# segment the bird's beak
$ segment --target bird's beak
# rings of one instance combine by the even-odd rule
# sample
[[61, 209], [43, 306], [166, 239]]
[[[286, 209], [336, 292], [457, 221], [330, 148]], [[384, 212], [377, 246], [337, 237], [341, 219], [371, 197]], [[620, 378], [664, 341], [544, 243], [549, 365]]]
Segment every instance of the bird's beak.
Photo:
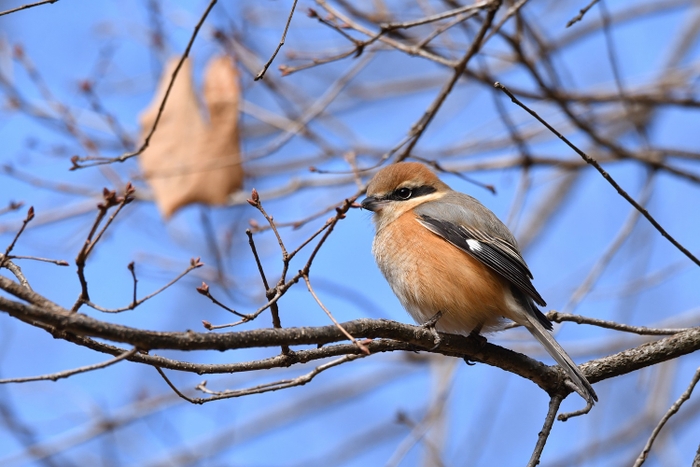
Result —
[[371, 196], [368, 196], [362, 201], [361, 206], [364, 209], [375, 212], [381, 209], [387, 202], [386, 200], [382, 200]]

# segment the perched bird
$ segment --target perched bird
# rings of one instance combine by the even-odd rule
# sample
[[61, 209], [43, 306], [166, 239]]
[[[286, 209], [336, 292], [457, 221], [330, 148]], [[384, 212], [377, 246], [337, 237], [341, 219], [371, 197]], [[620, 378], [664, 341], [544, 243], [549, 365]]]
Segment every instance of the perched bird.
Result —
[[496, 215], [471, 196], [453, 190], [422, 163], [404, 162], [388, 166], [379, 171], [369, 183], [362, 207], [373, 212], [376, 234], [373, 243], [373, 253], [379, 267], [403, 306], [418, 323], [425, 323], [438, 316], [435, 329], [449, 333], [468, 334], [500, 330], [506, 318], [524, 326], [544, 347], [566, 372], [583, 398], [592, 405], [597, 399], [595, 391], [576, 365], [551, 334], [552, 324], [536, 305], [545, 306], [545, 302], [531, 283], [532, 275], [520, 253], [514, 236]]

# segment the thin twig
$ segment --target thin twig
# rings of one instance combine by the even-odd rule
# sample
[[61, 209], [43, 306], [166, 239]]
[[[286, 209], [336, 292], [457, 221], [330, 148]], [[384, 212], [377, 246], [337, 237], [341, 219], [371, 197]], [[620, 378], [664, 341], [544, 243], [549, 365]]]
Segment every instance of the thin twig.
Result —
[[105, 308], [86, 300], [85, 305], [102, 312], [107, 313], [120, 313], [125, 311], [132, 310], [146, 301], [161, 293], [176, 283], [191, 271], [205, 265], [200, 260], [200, 258], [192, 258], [187, 268], [177, 276], [162, 287], [138, 300], [136, 298], [137, 280], [133, 266], [133, 262], [127, 266], [132, 275], [133, 283], [133, 298], [131, 303], [125, 307], [113, 309]]
[[[299, 245], [296, 249], [289, 253], [288, 257], [289, 261], [319, 235], [329, 227], [333, 223], [335, 218], [330, 218], [325, 224], [318, 229]], [[331, 208], [337, 210], [338, 206], [336, 205]]]
[[550, 399], [548, 411], [544, 421], [543, 427], [538, 435], [538, 439], [530, 459], [526, 467], [536, 467], [540, 462], [540, 458], [556, 418], [556, 415], [563, 400], [562, 396], [558, 395], [553, 395]]
[[216, 267], [216, 279], [221, 285], [225, 285], [226, 281], [226, 277], [225, 262], [219, 245], [214, 227], [212, 223], [210, 213], [211, 209], [207, 206], [203, 206], [200, 210], [200, 218], [206, 242], [213, 257]]
[[133, 150], [134, 146], [134, 142], [126, 130], [122, 126], [117, 118], [105, 108], [95, 90], [95, 83], [89, 80], [86, 80], [80, 83], [80, 89], [86, 96], [93, 111], [103, 119], [117, 138], [125, 150]]
[[245, 160], [250, 161], [271, 155], [282, 147], [293, 137], [298, 134], [302, 134], [308, 130], [308, 124], [324, 112], [329, 105], [333, 102], [338, 95], [362, 69], [367, 66], [373, 57], [373, 54], [367, 53], [362, 56], [354, 65], [335, 81], [331, 85], [321, 96], [305, 109], [304, 113], [297, 118], [290, 127], [263, 147], [250, 151]]
[[73, 369], [50, 374], [36, 376], [30, 377], [16, 378], [0, 379], [0, 384], [13, 383], [21, 383], [46, 380], [55, 381], [59, 379], [66, 378], [76, 374], [83, 373], [103, 368], [129, 358], [139, 350], [135, 347], [130, 350], [125, 352], [117, 357], [101, 363], [85, 366]]
[[136, 421], [141, 420], [158, 412], [172, 408], [178, 400], [169, 394], [135, 398], [135, 402], [116, 408], [108, 413], [95, 414], [79, 425], [75, 425], [70, 430], [34, 441], [22, 452], [12, 455], [1, 457], [0, 462], [3, 466], [30, 465], [66, 465], [63, 460], [50, 464], [49, 460], [59, 458], [65, 452], [108, 434], [113, 434]]
[[254, 312], [249, 314], [242, 314], [229, 308], [217, 301], [215, 301], [216, 304], [233, 313], [239, 316], [243, 316], [243, 318], [237, 322], [218, 325], [213, 325], [207, 321], [203, 321], [203, 324], [206, 329], [211, 330], [222, 329], [230, 327], [234, 327], [247, 322], [254, 320], [263, 312], [269, 308], [278, 301], [290, 286], [295, 282], [291, 281], [282, 287], [277, 287], [275, 294], [269, 301]]
[[700, 260], [676, 240], [651, 216], [647, 210], [638, 203], [624, 190], [620, 186], [602, 167], [596, 160], [589, 156], [572, 143], [535, 112], [526, 106], [519, 100], [504, 86], [497, 81], [493, 86], [502, 91], [510, 97], [513, 102], [522, 108], [536, 119], [572, 149], [588, 163], [594, 167], [613, 188], [651, 223], [657, 231], [687, 257], [697, 265], [700, 266]]
[[369, 351], [365, 345], [358, 341], [341, 325], [338, 322], [333, 316], [331, 312], [326, 308], [315, 293], [311, 285], [308, 275], [303, 275], [303, 278], [306, 284], [309, 291], [317, 303], [327, 315], [338, 329], [354, 344], [358, 346], [365, 354], [370, 355]]
[[32, 290], [30, 285], [28, 281], [24, 275], [20, 267], [4, 256], [5, 255], [0, 254], [0, 259], [2, 263], [2, 267], [8, 269], [17, 279], [22, 286]]
[[[592, 402], [588, 401], [585, 407], [581, 409], [575, 411], [562, 413], [556, 418], [563, 422], [567, 421], [571, 418], [577, 417], [589, 413], [593, 406]], [[567, 380], [566, 383], [572, 392], [576, 389], [571, 382], [572, 381]]]
[[45, 262], [53, 264], [60, 266], [68, 266], [71, 264], [65, 260], [58, 260], [47, 258], [33, 256], [19, 255], [10, 255], [7, 259], [19, 259], [32, 260], [41, 262]]
[[[255, 244], [252, 233], [249, 229], [246, 229], [246, 234], [248, 237], [250, 247], [254, 256], [263, 285], [265, 289], [266, 296], [268, 300], [273, 297], [275, 293], [274, 289], [271, 289], [268, 282], [260, 259]], [[278, 328], [282, 327], [279, 315], [279, 309], [277, 303], [270, 306], [271, 311], [273, 327]], [[281, 348], [282, 354], [289, 354], [290, 350], [289, 346], [283, 345]]]
[[135, 265], [134, 260], [127, 265], [127, 267], [130, 272], [132, 276], [133, 284], [133, 288], [132, 303], [135, 308], [137, 301], [137, 284], [138, 282], [135, 271]]
[[18, 231], [0, 259], [0, 268], [2, 268], [5, 262], [9, 260], [10, 253], [13, 249], [17, 241], [25, 229], [27, 225], [34, 217], [34, 208], [30, 207], [27, 212], [25, 219], [23, 221], [22, 225]]
[[336, 216], [332, 218], [330, 224], [310, 255], [304, 267], [297, 275], [297, 280], [303, 275], [308, 275], [310, 270], [311, 265], [320, 249], [334, 229], [336, 224], [341, 220], [344, 219], [348, 211], [356, 204], [355, 202], [362, 192], [358, 192], [350, 198], [346, 199], [341, 207], [336, 207]]
[[412, 126], [410, 133], [410, 139], [396, 161], [400, 161], [405, 159], [416, 145], [424, 132], [441, 107], [459, 79], [464, 73], [470, 60], [481, 48], [485, 36], [492, 24], [495, 16], [501, 5], [501, 0], [496, 0], [489, 2], [487, 14], [479, 30], [467, 51], [459, 62], [454, 66], [451, 78], [445, 83], [436, 97], [422, 116], [417, 123]]
[[520, 10], [529, 0], [519, 0], [518, 2], [512, 5], [500, 19], [492, 28], [484, 39], [484, 42], [486, 42], [494, 35], [498, 33], [502, 27], [513, 15], [518, 14]]
[[280, 50], [285, 43], [287, 33], [295, 10], [298, 0], [294, 0], [289, 14], [286, 23], [282, 36], [275, 50], [272, 55], [259, 72], [254, 79], [256, 81], [262, 79], [269, 67], [272, 63]]
[[[392, 38], [379, 34], [379, 41], [380, 41], [400, 51], [413, 55], [419, 56], [451, 68], [455, 66], [456, 62], [431, 52], [425, 49], [416, 50], [411, 46], [405, 44]], [[374, 37], [378, 34], [354, 21], [350, 18], [331, 6], [324, 0], [315, 0], [317, 4], [333, 16], [338, 18], [353, 29], [369, 37]]]
[[199, 384], [196, 389], [213, 396], [208, 398], [199, 398], [189, 399], [180, 392], [170, 382], [169, 384], [180, 396], [192, 403], [198, 404], [225, 399], [240, 397], [253, 394], [259, 394], [276, 391], [293, 387], [307, 384], [319, 374], [329, 369], [347, 362], [362, 358], [367, 355], [357, 354], [355, 355], [346, 355], [340, 358], [319, 366], [307, 373], [292, 379], [287, 379], [263, 384], [249, 388], [238, 390], [212, 391], [206, 388], [206, 381]]
[[75, 183], [66, 183], [60, 182], [50, 179], [44, 179], [33, 174], [19, 169], [11, 164], [4, 164], [0, 169], [7, 176], [36, 187], [61, 193], [67, 193], [73, 195], [92, 197], [99, 196], [94, 189], [82, 187]]
[[[612, 242], [602, 254], [591, 269], [586, 277], [577, 288], [571, 296], [569, 300], [563, 308], [563, 313], [572, 313], [583, 299], [588, 295], [615, 255], [632, 233], [640, 216], [640, 212], [636, 209], [632, 209], [628, 217]], [[651, 196], [655, 171], [649, 171], [639, 201], [642, 206], [646, 205]]]
[[474, 10], [479, 10], [491, 6], [493, 0], [489, 0], [461, 7], [415, 20], [398, 23], [385, 23], [380, 25], [383, 30], [392, 31], [398, 29], [405, 29], [441, 20], [455, 16]]
[[6, 207], [2, 208], [0, 208], [0, 215], [7, 214], [5, 213], [12, 212], [21, 208], [24, 204], [23, 202], [13, 202], [11, 201]]
[[16, 8], [0, 12], [0, 16], [7, 15], [19, 11], [42, 5], [47, 4], [51, 4], [55, 3], [60, 0], [44, 0], [30, 4], [26, 4]]
[[332, 17], [326, 18], [319, 16], [317, 12], [313, 9], [309, 9], [309, 17], [316, 18], [319, 22], [332, 28], [336, 32], [355, 45], [357, 49], [356, 53], [358, 57], [362, 53], [363, 49], [363, 42], [355, 39], [351, 35], [344, 31], [345, 25], [342, 23], [339, 24], [336, 20], [338, 18]]
[[[336, 215], [322, 228], [312, 237], [314, 237], [325, 229], [324, 234], [314, 248], [303, 268], [286, 282], [280, 280], [276, 286], [272, 288], [274, 295], [268, 299], [268, 302], [253, 313], [246, 315], [246, 318], [236, 322], [219, 325], [213, 325], [207, 321], [203, 322], [204, 326], [209, 330], [220, 329], [237, 326], [258, 317], [262, 312], [276, 304], [279, 299], [286, 293], [288, 289], [302, 279], [304, 275], [308, 275], [311, 265], [320, 249], [333, 230], [338, 221], [345, 218], [346, 212], [357, 204], [355, 202], [362, 192], [358, 192], [350, 198], [346, 199], [341, 207], [336, 207]], [[287, 262], [283, 261], [283, 274], [286, 274], [286, 269], [289, 265], [289, 255], [287, 255]], [[255, 206], [259, 201], [259, 196], [256, 202], [252, 199], [248, 200], [249, 204]], [[301, 247], [293, 252], [295, 254]], [[303, 247], [308, 242], [304, 242]]]
[[161, 102], [152, 126], [142, 144], [137, 150], [123, 154], [115, 158], [105, 158], [83, 157], [74, 156], [71, 160], [72, 164], [71, 170], [119, 162], [123, 162], [140, 154], [149, 146], [151, 139], [157, 128], [165, 106], [178, 74], [184, 62], [187, 58], [194, 42], [201, 27], [212, 9], [218, 0], [210, 0], [209, 4], [203, 13], [195, 27], [188, 43], [175, 68], [172, 73], [170, 81]]
[[[439, 417], [444, 416], [449, 394], [454, 385], [456, 370], [457, 366], [455, 361], [446, 361], [446, 370], [443, 370], [442, 364], [446, 360], [433, 360], [430, 364], [433, 369], [437, 368], [440, 374], [436, 375], [437, 383], [436, 393], [433, 401], [420, 422], [413, 422], [406, 414], [399, 412], [397, 421], [410, 427], [411, 431], [406, 437], [396, 448], [384, 467], [398, 467], [409, 452], [418, 442], [422, 441], [429, 450], [432, 458], [428, 464], [438, 467], [444, 467], [444, 463], [440, 457], [440, 449], [431, 440], [427, 439], [427, 435], [437, 422]], [[437, 437], [441, 436], [436, 432]]]
[[[300, 228], [306, 224], [336, 209], [339, 203], [334, 203], [320, 211], [314, 213], [300, 220], [287, 222], [275, 222], [276, 228], [291, 227], [295, 230]], [[259, 233], [271, 229], [270, 225], [261, 225], [253, 220], [249, 223], [251, 224], [252, 232]], [[289, 255], [295, 255], [294, 251]]]
[[183, 393], [173, 384], [160, 367], [155, 367], [155, 368], [159, 374], [176, 395], [185, 400], [189, 402], [194, 404], [199, 403], [193, 399], [188, 397]]
[[450, 21], [443, 24], [435, 28], [431, 33], [427, 35], [419, 42], [415, 44], [414, 49], [419, 50], [424, 48], [434, 39], [456, 25], [459, 24], [472, 17], [478, 15], [479, 11], [472, 11], [466, 14], [461, 14]]
[[270, 288], [260, 259], [254, 242], [253, 235], [250, 229], [246, 229], [246, 234], [248, 238], [250, 247], [255, 259], [261, 279], [266, 290]]
[[566, 26], [567, 28], [571, 26], [582, 19], [584, 16], [599, 0], [593, 0], [587, 5], [581, 9], [577, 15], [567, 22]]
[[695, 373], [688, 387], [669, 409], [656, 426], [646, 443], [642, 451], [634, 463], [634, 467], [639, 467], [644, 463], [653, 444], [660, 432], [671, 417], [676, 414], [685, 401], [689, 399], [695, 387], [700, 380], [700, 368], [698, 368]]
[[[616, 86], [618, 98], [626, 114], [626, 118], [636, 130], [640, 137], [644, 145], [645, 149], [649, 149], [650, 143], [644, 125], [636, 116], [637, 109], [634, 108], [628, 99], [620, 69], [619, 61], [613, 38], [613, 33], [611, 25], [611, 17], [604, 0], [599, 0], [598, 5], [601, 17], [603, 35], [604, 35], [608, 57]], [[648, 117], [644, 121], [649, 122]]]
[[251, 193], [251, 199], [247, 200], [249, 204], [259, 210], [268, 223], [276, 238], [281, 251], [283, 263], [285, 264], [280, 280], [283, 283], [286, 279], [286, 273], [288, 266], [288, 253], [280, 234], [275, 224], [273, 217], [267, 214], [261, 203], [259, 195], [256, 189], [253, 189]]
[[642, 326], [635, 326], [599, 319], [587, 317], [575, 314], [568, 314], [555, 311], [549, 311], [546, 315], [549, 320], [556, 322], [574, 322], [578, 324], [587, 324], [618, 331], [632, 333], [642, 335], [672, 335], [685, 331], [690, 328], [650, 328]]
[[[196, 288], [197, 292], [206, 297], [210, 299], [213, 303], [227, 311], [238, 316], [243, 318], [244, 323], [253, 319], [250, 315], [243, 314], [225, 305], [218, 300], [211, 294], [209, 286], [204, 281], [201, 286]], [[211, 327], [205, 323], [205, 326], [208, 330]]]
[[[111, 191], [106, 188], [103, 191], [103, 203], [98, 203], [98, 213], [85, 241], [75, 260], [77, 268], [77, 272], [81, 288], [81, 293], [72, 308], [72, 311], [77, 311], [81, 305], [90, 301], [87, 282], [85, 275], [85, 266], [87, 259], [97, 242], [102, 236], [115, 217], [125, 205], [133, 201], [134, 187], [128, 182], [124, 192], [124, 196], [117, 196], [115, 191]], [[107, 221], [100, 232], [95, 235], [99, 226], [110, 208], [115, 206], [118, 207]]]
[[490, 184], [486, 184], [465, 175], [461, 172], [456, 170], [451, 170], [446, 168], [435, 159], [428, 159], [421, 157], [413, 155], [411, 159], [419, 160], [432, 167], [439, 172], [443, 173], [447, 173], [456, 176], [461, 179], [469, 183], [479, 187], [488, 190], [492, 194], [496, 194], [496, 190], [494, 186]]

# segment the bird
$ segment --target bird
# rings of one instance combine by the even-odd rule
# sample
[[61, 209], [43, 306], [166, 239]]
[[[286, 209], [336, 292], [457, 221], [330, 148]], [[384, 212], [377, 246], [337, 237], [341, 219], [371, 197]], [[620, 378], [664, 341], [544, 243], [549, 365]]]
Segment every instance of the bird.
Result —
[[376, 231], [372, 247], [376, 263], [400, 302], [417, 323], [428, 323], [439, 331], [456, 334], [480, 336], [481, 332], [499, 331], [510, 320], [526, 328], [540, 343], [569, 376], [577, 392], [592, 406], [598, 399], [592, 386], [571, 358], [551, 334], [552, 324], [536, 305], [546, 306], [546, 302], [532, 284], [533, 277], [519, 250], [515, 237], [496, 215], [473, 197], [452, 189], [424, 164], [417, 162], [399, 162], [387, 166], [378, 171], [369, 182], [361, 207], [372, 212]]

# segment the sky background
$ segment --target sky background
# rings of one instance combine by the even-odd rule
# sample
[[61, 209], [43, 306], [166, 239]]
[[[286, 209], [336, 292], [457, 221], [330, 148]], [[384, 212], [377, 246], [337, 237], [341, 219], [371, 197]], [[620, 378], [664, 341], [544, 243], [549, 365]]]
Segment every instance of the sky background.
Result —
[[[26, 446], [61, 451], [43, 461], [47, 465], [204, 465], [277, 466], [300, 465], [421, 465], [428, 443], [411, 443], [411, 428], [400, 419], [422, 420], [437, 400], [444, 400], [445, 412], [431, 427], [430, 441], [441, 444], [444, 465], [525, 465], [531, 453], [550, 398], [531, 382], [487, 365], [466, 366], [461, 360], [391, 352], [362, 359], [321, 374], [308, 385], [277, 392], [193, 406], [177, 398], [153, 368], [128, 362], [56, 382], [1, 385], [0, 465], [33, 465]], [[166, 58], [181, 53], [208, 2], [159, 1], [162, 14], [154, 21], [148, 1], [108, 0], [60, 2], [0, 17], [0, 71], [24, 97], [52, 118], [42, 118], [11, 108], [5, 85], [0, 120], [0, 206], [19, 200], [38, 212], [13, 253], [68, 260], [69, 268], [29, 260], [19, 263], [35, 291], [68, 308], [81, 291], [73, 262], [93, 221], [102, 186], [113, 187], [114, 180], [134, 180], [139, 193], [149, 196], [135, 160], [109, 167], [69, 171], [71, 156], [85, 151], [55, 120], [59, 112], [10, 52], [20, 45], [56, 101], [68, 104], [84, 131], [102, 143], [101, 154], [114, 157], [124, 151], [79, 88], [82, 80], [90, 80], [105, 107], [135, 139], [138, 134], [138, 115], [150, 103]], [[363, 166], [400, 141], [432, 101], [449, 72], [426, 60], [384, 50], [282, 77], [276, 66], [309, 57], [329, 55], [347, 46], [337, 34], [306, 15], [311, 2], [300, 1], [284, 47], [265, 78], [293, 90], [307, 107], [323, 96], [336, 80], [366, 57], [367, 63], [331, 104], [309, 127], [326, 136], [339, 153], [323, 159], [315, 145], [298, 136], [269, 156], [246, 163], [245, 193], [258, 188], [266, 210], [279, 222], [295, 221], [356, 193], [353, 182], [301, 190], [279, 199], [264, 195], [292, 180], [328, 183], [342, 176], [309, 172], [305, 159], [326, 170], [347, 170], [342, 148], [371, 148], [357, 157]], [[140, 295], [156, 290], [187, 267], [190, 257], [201, 257], [206, 265], [137, 309], [116, 315], [80, 310], [99, 319], [145, 329], [202, 332], [202, 319], [218, 325], [233, 318], [193, 289], [206, 280], [216, 297], [240, 310], [253, 311], [266, 301], [244, 232], [250, 219], [265, 220], [247, 203], [215, 208], [190, 205], [165, 222], [152, 202], [145, 198], [128, 206], [100, 242], [86, 269], [92, 300], [106, 307], [126, 306], [130, 301], [132, 280], [126, 264], [135, 261]], [[451, 174], [440, 175], [452, 188], [474, 195], [505, 221], [519, 238], [538, 226], [537, 209], [555, 201], [557, 187], [572, 185], [561, 208], [522, 249], [549, 309], [562, 310], [631, 214], [631, 208], [592, 167], [570, 175], [556, 166], [533, 167], [525, 198], [519, 188], [523, 180], [521, 168], [473, 171], [466, 175], [497, 190], [495, 194]], [[543, 465], [627, 465], [636, 457], [658, 419], [685, 389], [700, 361], [696, 354], [594, 385], [601, 402], [586, 416], [556, 423], [543, 457]], [[641, 218], [589, 295], [573, 311], [588, 316], [647, 326], [694, 326], [698, 320], [698, 269]], [[515, 145], [485, 148], [507, 135], [494, 103], [500, 100], [520, 130], [538, 132], [531, 146], [536, 154], [569, 161], [578, 157], [495, 89], [465, 79], [453, 91], [416, 147], [415, 154], [436, 158], [442, 149], [464, 145], [455, 155], [438, 159], [447, 167], [456, 170], [518, 154]], [[339, 322], [362, 318], [382, 318], [411, 323], [376, 267], [370, 251], [373, 232], [370, 213], [354, 208], [337, 226], [313, 264], [311, 276], [318, 295]], [[625, 88], [642, 90], [664, 75], [672, 48], [698, 15], [698, 8], [680, 5], [615, 27], [612, 35]], [[0, 313], [0, 378], [38, 375], [105, 361], [108, 357], [54, 338], [47, 333]], [[291, 2], [218, 2], [191, 50], [196, 82], [209, 58], [226, 51], [212, 38], [215, 28], [238, 34], [264, 61], [278, 41]], [[692, 252], [700, 252], [698, 185], [662, 171], [654, 175], [647, 208], [663, 227]], [[570, 90], [616, 91], [604, 36], [598, 31], [556, 54], [555, 62]], [[646, 465], [689, 465], [698, 447], [700, 427], [696, 394], [671, 423]], [[639, 345], [644, 340], [594, 327], [568, 324], [556, 327], [557, 338], [578, 363]], [[648, 135], [652, 145], [696, 151], [700, 140], [697, 109], [670, 105], [655, 112]], [[531, 1], [524, 10], [529, 18], [540, 20], [547, 38], [560, 38], [601, 18], [596, 7], [569, 31], [563, 26], [584, 4]], [[210, 389], [241, 388], [302, 374], [313, 366], [247, 374], [204, 376], [168, 372], [177, 387], [189, 390], [206, 378]], [[326, 325], [331, 323], [301, 282], [279, 301], [284, 326]], [[517, 89], [537, 89], [529, 76], [499, 59], [504, 41], [494, 37], [482, 55], [500, 81]], [[635, 200], [641, 197], [649, 171], [636, 162], [617, 161], [605, 167]], [[242, 72], [245, 105], [281, 114], [284, 107], [261, 82]], [[231, 352], [159, 353], [196, 362], [232, 362], [275, 355], [275, 348]], [[242, 119], [243, 158], [268, 144], [276, 134], [247, 112]], [[551, 360], [526, 333], [514, 329], [488, 339], [552, 364]], [[586, 135], [572, 130], [560, 110], [544, 102], [527, 102], [584, 149], [595, 151]], [[269, 231], [255, 237], [263, 262], [272, 277], [281, 269], [280, 251]], [[690, 97], [697, 96], [698, 45], [693, 41], [675, 68], [689, 75]], [[9, 244], [25, 215], [24, 209], [0, 217], [0, 245]], [[331, 215], [296, 230], [281, 230], [286, 245], [294, 249]], [[224, 283], [217, 283], [216, 261], [204, 226], [211, 225], [223, 257]], [[638, 134], [626, 128], [616, 141], [634, 149], [645, 144]], [[162, 26], [164, 45], [160, 51], [151, 46], [149, 33]], [[563, 403], [563, 411], [580, 409], [582, 401], [573, 395]], [[678, 159], [674, 164], [697, 174], [696, 161]], [[245, 329], [270, 326], [269, 315], [264, 314]], [[613, 14], [635, 2], [605, 2]], [[421, 17], [419, 8], [410, 4], [401, 19]], [[53, 183], [82, 188], [78, 194], [50, 188]], [[98, 435], [106, 419], [119, 427]], [[308, 252], [292, 264], [291, 272], [304, 265]], [[0, 11], [17, 6], [18, 2], [0, 1]], [[42, 183], [29, 183], [18, 174], [30, 174]], [[273, 171], [285, 164], [297, 164], [295, 169]], [[625, 121], [610, 121], [611, 133]], [[623, 292], [642, 279], [644, 286]]]

